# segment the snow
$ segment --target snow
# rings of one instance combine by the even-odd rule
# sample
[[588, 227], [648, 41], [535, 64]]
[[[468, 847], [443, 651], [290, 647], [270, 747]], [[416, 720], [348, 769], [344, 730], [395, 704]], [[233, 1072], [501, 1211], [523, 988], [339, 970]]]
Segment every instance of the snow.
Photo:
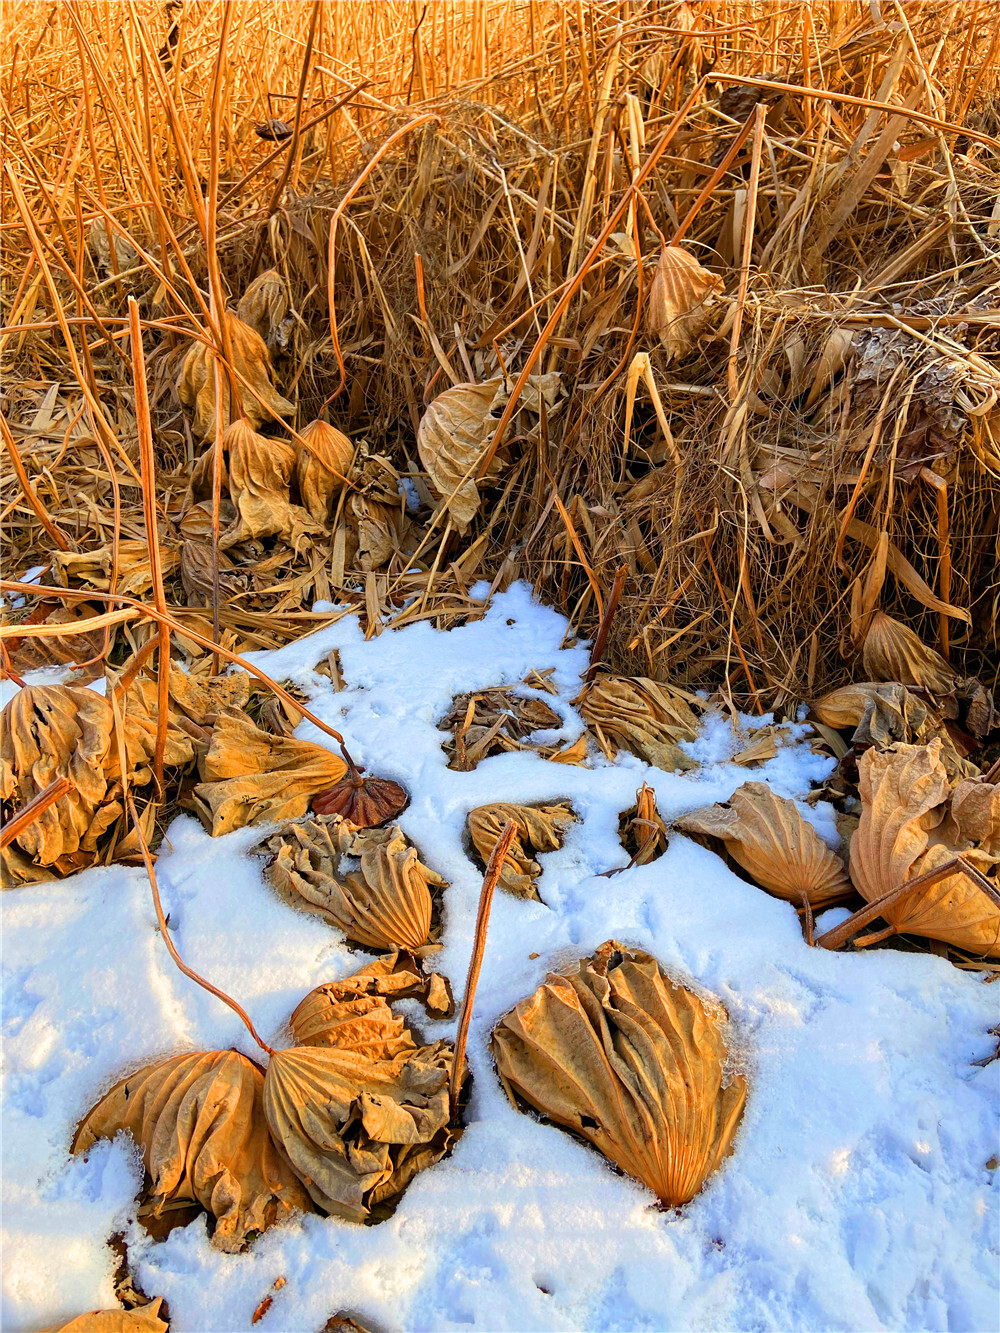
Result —
[[[664, 819], [729, 796], [743, 781], [764, 781], [799, 802], [833, 765], [808, 747], [808, 727], [789, 723], [775, 758], [750, 769], [729, 763], [762, 720], [746, 719], [738, 737], [727, 716], [710, 715], [689, 751], [703, 766], [682, 776], [651, 769], [630, 755], [576, 769], [521, 752], [492, 757], [467, 774], [449, 771], [436, 725], [457, 692], [520, 681], [529, 670], [552, 668], [565, 741], [583, 730], [572, 704], [587, 650], [563, 646], [567, 623], [518, 584], [492, 599], [483, 619], [442, 634], [423, 622], [365, 641], [354, 615], [255, 661], [277, 679], [295, 681], [370, 771], [403, 782], [413, 797], [400, 822], [426, 862], [446, 877], [444, 948], [432, 961], [462, 992], [482, 876], [465, 851], [465, 814], [484, 801], [569, 799], [578, 816], [560, 850], [542, 856], [541, 904], [496, 894], [468, 1048], [474, 1083], [467, 1128], [451, 1157], [416, 1178], [391, 1219], [373, 1228], [312, 1216], [266, 1233], [245, 1255], [225, 1256], [210, 1247], [203, 1218], [155, 1243], [130, 1220], [139, 1173], [135, 1151], [125, 1138], [94, 1148], [85, 1161], [67, 1155], [75, 1123], [127, 1069], [174, 1052], [232, 1046], [257, 1054], [236, 1016], [177, 972], [159, 939], [144, 873], [111, 867], [4, 895], [4, 1328], [26, 1331], [114, 1301], [108, 1235], [124, 1228], [143, 1289], [168, 1299], [174, 1333], [245, 1329], [276, 1278], [286, 1278], [257, 1330], [318, 1330], [339, 1309], [387, 1330], [986, 1330], [996, 1326], [998, 1208], [986, 1163], [996, 1151], [997, 1068], [971, 1064], [990, 1052], [995, 990], [936, 956], [885, 950], [850, 956], [806, 947], [794, 910], [732, 874], [719, 857], [676, 834], [662, 859], [605, 879], [599, 873], [627, 862], [616, 827], [643, 779], [654, 786]], [[593, 1149], [511, 1108], [486, 1048], [492, 1024], [555, 969], [612, 937], [642, 947], [726, 1004], [751, 1091], [733, 1156], [686, 1209], [663, 1213], [643, 1186], [614, 1173]], [[254, 849], [268, 831], [250, 828], [213, 841], [190, 815], [172, 823], [157, 866], [161, 893], [181, 955], [244, 1004], [267, 1042], [282, 1044], [286, 1017], [309, 989], [368, 961], [317, 918], [295, 912], [266, 887]], [[337, 647], [347, 687], [339, 693], [312, 669]], [[830, 808], [799, 806], [828, 839], [836, 840]], [[454, 1022], [431, 1023], [419, 1015], [427, 1039], [454, 1034]], [[322, 732], [305, 722], [296, 734], [323, 743]]]

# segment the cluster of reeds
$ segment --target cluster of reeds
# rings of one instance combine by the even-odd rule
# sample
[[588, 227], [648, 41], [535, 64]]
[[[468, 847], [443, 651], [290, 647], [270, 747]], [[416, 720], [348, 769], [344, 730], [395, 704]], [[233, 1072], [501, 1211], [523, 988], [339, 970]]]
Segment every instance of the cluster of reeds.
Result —
[[[627, 571], [609, 654], [618, 670], [710, 689], [757, 708], [793, 703], [847, 677], [876, 608], [910, 624], [966, 674], [995, 680], [1000, 457], [997, 365], [997, 12], [987, 0], [835, 0], [779, 6], [764, 0], [461, 0], [221, 4], [30, 0], [9, 15], [3, 38], [4, 555], [9, 576], [36, 566], [99, 613], [127, 596], [150, 602], [186, 652], [271, 646], [324, 621], [315, 599], [350, 604], [373, 632], [427, 617], [442, 626], [479, 612], [470, 585], [526, 577], [592, 634], [621, 566]], [[328, 513], [299, 533], [232, 528], [239, 503], [211, 452], [231, 416], [255, 403], [236, 314], [259, 333], [276, 397], [261, 408], [258, 432], [310, 456], [306, 425], [324, 417], [349, 437], [354, 457]], [[469, 470], [481, 503], [461, 523], [426, 468], [417, 437], [428, 407], [448, 387], [493, 381], [501, 388]], [[68, 641], [70, 616], [51, 593], [24, 606], [37, 623], [6, 663], [16, 673], [54, 656], [124, 658], [157, 633], [151, 620], [121, 614]], [[667, 256], [681, 252], [705, 275], [692, 320], [677, 312]], [[184, 390], [192, 348], [202, 348], [207, 430]], [[530, 386], [537, 375], [559, 376], [551, 402]], [[306, 501], [301, 470], [282, 502]], [[194, 517], [193, 474], [206, 488]]]

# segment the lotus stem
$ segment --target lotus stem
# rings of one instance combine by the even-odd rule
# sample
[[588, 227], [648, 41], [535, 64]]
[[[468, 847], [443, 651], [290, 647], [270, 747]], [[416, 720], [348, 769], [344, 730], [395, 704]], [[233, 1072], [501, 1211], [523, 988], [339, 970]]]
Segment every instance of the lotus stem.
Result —
[[20, 811], [5, 823], [0, 834], [0, 847], [5, 847], [31, 825], [56, 801], [73, 790], [74, 784], [66, 775], [60, 775], [26, 804]]

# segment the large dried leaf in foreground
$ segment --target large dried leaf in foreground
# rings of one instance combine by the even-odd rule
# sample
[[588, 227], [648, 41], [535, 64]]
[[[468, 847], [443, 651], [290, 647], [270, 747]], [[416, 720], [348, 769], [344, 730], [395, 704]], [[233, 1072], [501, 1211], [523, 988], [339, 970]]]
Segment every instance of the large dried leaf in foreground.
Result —
[[[861, 756], [858, 767], [862, 814], [851, 844], [850, 869], [856, 888], [868, 902], [874, 902], [906, 882], [937, 869], [959, 854], [985, 874], [1000, 858], [992, 816], [996, 799], [985, 783], [959, 783], [954, 802], [939, 740], [925, 746], [898, 745], [882, 753], [871, 748]], [[1000, 956], [1000, 906], [968, 876], [958, 870], [945, 878], [902, 897], [886, 907], [881, 915], [897, 931], [941, 940], [978, 955]]]
[[399, 1195], [415, 1174], [441, 1158], [450, 1146], [448, 1082], [452, 1053], [450, 1043], [442, 1042], [399, 1052], [394, 1058], [374, 1060], [358, 1051], [335, 1046], [297, 1046], [272, 1055], [264, 1082], [264, 1108], [271, 1134], [307, 1188], [314, 1202], [325, 1212], [359, 1222], [370, 1217], [373, 1209]]
[[[445, 881], [421, 861], [398, 827], [361, 830], [334, 814], [293, 823], [271, 838], [267, 845], [273, 857], [267, 869], [267, 879], [287, 901], [323, 917], [353, 941], [376, 950], [408, 949], [419, 950], [429, 942], [433, 904], [429, 886], [444, 887]], [[356, 870], [345, 864], [345, 858], [361, 860]]]
[[83, 1313], [67, 1321], [51, 1325], [39, 1333], [167, 1333], [168, 1324], [161, 1314], [162, 1298], [157, 1298], [144, 1305], [128, 1310], [122, 1309], [96, 1310]]
[[957, 683], [957, 675], [940, 654], [925, 645], [915, 633], [902, 623], [879, 611], [873, 615], [864, 642], [862, 654], [866, 673], [875, 681], [895, 682], [925, 690], [934, 695], [947, 695], [953, 692]]
[[600, 676], [585, 686], [575, 701], [579, 706], [582, 719], [593, 733], [606, 757], [612, 760], [619, 748], [625, 748], [651, 765], [670, 771], [691, 769], [697, 765], [677, 746], [679, 741], [693, 741], [698, 733], [698, 721], [689, 704], [690, 697], [647, 678], [622, 678]]
[[259, 730], [247, 716], [235, 708], [222, 709], [213, 731], [210, 746], [199, 767], [203, 781], [194, 788], [195, 808], [214, 837], [247, 825], [295, 818], [306, 813], [311, 797], [342, 778], [348, 767], [341, 758], [323, 747], [291, 737], [278, 737]]
[[802, 817], [793, 801], [776, 795], [766, 783], [747, 783], [736, 791], [726, 805], [718, 804], [680, 817], [674, 826], [682, 832], [721, 839], [730, 855], [767, 891], [799, 906], [805, 898], [813, 907], [850, 892], [851, 884], [843, 860], [828, 847], [811, 824]]
[[[255, 429], [277, 417], [289, 417], [294, 411], [294, 405], [278, 393], [272, 382], [272, 365], [269, 351], [259, 332], [229, 312], [226, 316], [235, 370], [251, 388], [238, 381], [238, 392], [243, 412]], [[216, 429], [215, 352], [202, 342], [194, 341], [189, 349], [181, 366], [178, 392], [182, 404], [193, 411], [193, 430], [202, 440], [213, 437]], [[224, 426], [228, 426], [232, 417], [230, 399], [230, 376], [220, 360], [219, 367], [223, 401], [222, 410]]]
[[262, 1111], [263, 1075], [249, 1059], [232, 1050], [184, 1054], [141, 1069], [113, 1087], [87, 1115], [76, 1132], [71, 1151], [84, 1152], [95, 1142], [128, 1130], [139, 1147], [149, 1179], [143, 1211], [154, 1218], [192, 1204], [200, 1204], [217, 1219], [212, 1244], [228, 1252], [239, 1250], [254, 1235], [297, 1210], [309, 1210], [308, 1197], [269, 1139]]
[[650, 332], [659, 338], [666, 351], [668, 361], [683, 356], [688, 352], [709, 318], [711, 297], [723, 287], [722, 280], [704, 268], [690, 252], [679, 246], [667, 245], [662, 248], [649, 295], [647, 321]]
[[[36, 866], [53, 868], [57, 874], [67, 873], [93, 860], [93, 854], [79, 861], [77, 854], [92, 841], [101, 808], [108, 798], [111, 781], [119, 775], [112, 743], [114, 719], [109, 701], [88, 688], [64, 685], [23, 687], [4, 708], [0, 720], [0, 797], [20, 809], [60, 776], [69, 777], [74, 789], [50, 805], [13, 842]], [[13, 861], [7, 868], [18, 878]]]
[[670, 981], [652, 956], [609, 941], [568, 975], [553, 974], [499, 1023], [492, 1037], [499, 1074], [512, 1092], [549, 1119], [583, 1136], [626, 1173], [647, 1185], [665, 1205], [678, 1206], [694, 1198], [730, 1151], [745, 1103], [746, 1081], [739, 1074], [728, 1077], [723, 1015], [685, 988]]
[[289, 1023], [296, 1044], [302, 1046], [332, 1046], [356, 1052], [377, 1060], [392, 1059], [401, 1052], [416, 1049], [419, 1043], [402, 1018], [396, 1016], [390, 1007], [393, 1000], [412, 998], [420, 1000], [432, 1018], [450, 1017], [454, 1007], [448, 980], [441, 974], [423, 972], [417, 959], [406, 951], [383, 955], [341, 981], [325, 983], [311, 991], [296, 1008]]
[[542, 868], [531, 854], [556, 850], [562, 846], [566, 828], [576, 817], [567, 803], [539, 807], [506, 803], [493, 803], [472, 809], [468, 817], [468, 828], [473, 844], [486, 864], [509, 819], [517, 825], [517, 832], [506, 855], [498, 883], [500, 887], [519, 897], [539, 900], [536, 883]]

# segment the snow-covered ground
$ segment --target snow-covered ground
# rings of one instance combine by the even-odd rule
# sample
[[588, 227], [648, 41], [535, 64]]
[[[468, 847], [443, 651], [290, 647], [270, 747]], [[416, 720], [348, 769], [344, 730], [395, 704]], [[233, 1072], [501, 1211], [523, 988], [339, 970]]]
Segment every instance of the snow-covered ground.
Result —
[[[998, 1206], [987, 1164], [996, 1152], [997, 1069], [970, 1063], [990, 1052], [999, 989], [935, 956], [882, 950], [851, 957], [806, 947], [793, 909], [733, 875], [718, 857], [676, 834], [661, 860], [607, 879], [598, 873], [625, 862], [617, 820], [644, 779], [654, 786], [664, 819], [725, 797], [747, 779], [799, 799], [832, 768], [792, 726], [777, 757], [754, 770], [725, 762], [741, 747], [727, 719], [711, 716], [691, 750], [703, 766], [682, 776], [651, 769], [629, 755], [575, 769], [520, 752], [491, 758], [469, 774], [449, 771], [436, 725], [457, 692], [521, 680], [529, 669], [554, 667], [566, 740], [583, 730], [571, 705], [587, 652], [561, 648], [567, 623], [519, 585], [495, 598], [484, 620], [442, 634], [420, 623], [365, 642], [354, 617], [256, 661], [276, 678], [296, 680], [369, 770], [404, 783], [413, 799], [400, 822], [426, 862], [446, 877], [443, 949], [432, 965], [449, 975], [461, 999], [481, 880], [462, 843], [466, 812], [485, 801], [570, 798], [579, 816], [562, 849], [542, 857], [541, 904], [496, 894], [468, 1050], [474, 1081], [466, 1131], [451, 1157], [416, 1178], [391, 1219], [372, 1228], [311, 1216], [262, 1236], [245, 1255], [225, 1256], [209, 1246], [203, 1218], [156, 1244], [130, 1221], [139, 1172], [127, 1141], [98, 1145], [85, 1161], [67, 1155], [76, 1121], [123, 1072], [168, 1053], [233, 1046], [258, 1055], [236, 1016], [177, 972], [159, 939], [143, 872], [112, 867], [4, 895], [3, 1328], [28, 1331], [86, 1309], [114, 1305], [108, 1235], [125, 1228], [145, 1291], [168, 1298], [174, 1333], [250, 1329], [253, 1312], [279, 1276], [285, 1279], [257, 1330], [320, 1330], [333, 1312], [346, 1309], [384, 1330], [994, 1330], [998, 1323]], [[610, 936], [641, 947], [722, 998], [734, 1024], [751, 1090], [734, 1153], [700, 1196], [680, 1212], [662, 1213], [645, 1188], [615, 1173], [594, 1150], [510, 1107], [486, 1047], [493, 1023], [552, 969], [590, 952]], [[178, 946], [189, 963], [242, 1001], [266, 1041], [282, 1045], [284, 1020], [308, 989], [368, 961], [319, 920], [290, 909], [265, 885], [253, 848], [267, 832], [250, 828], [213, 841], [189, 815], [173, 822], [158, 863], [160, 888]], [[338, 647], [347, 688], [339, 694], [311, 668]], [[412, 1011], [428, 1040], [454, 1033]], [[807, 812], [827, 838], [836, 839], [829, 811]], [[323, 742], [308, 722], [296, 734]]]

